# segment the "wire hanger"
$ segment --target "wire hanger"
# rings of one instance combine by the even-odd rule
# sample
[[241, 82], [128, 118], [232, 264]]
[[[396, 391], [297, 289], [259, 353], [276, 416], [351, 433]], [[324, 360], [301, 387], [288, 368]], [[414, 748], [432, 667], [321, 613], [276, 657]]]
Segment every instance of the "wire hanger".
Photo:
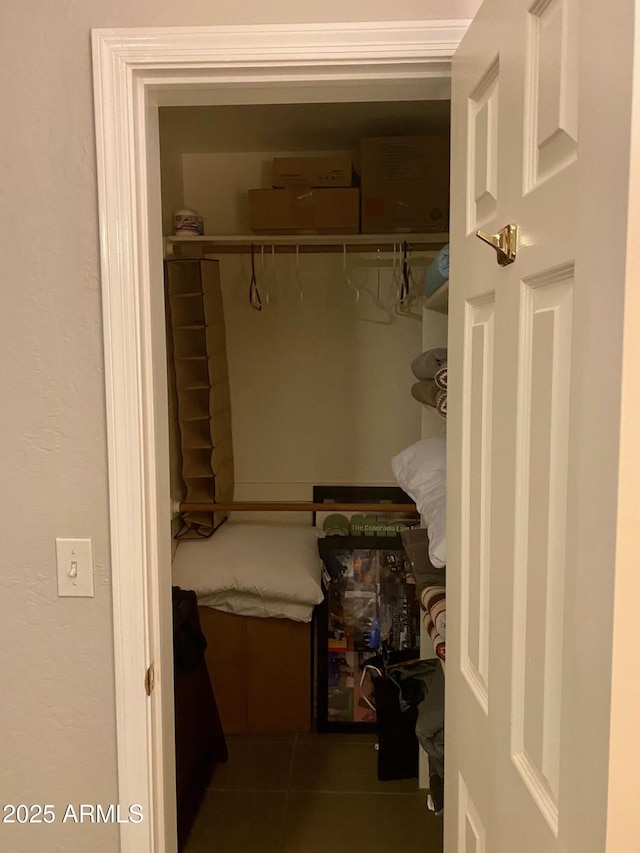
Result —
[[251, 307], [258, 311], [262, 311], [262, 302], [258, 286], [255, 269], [255, 246], [252, 242], [251, 247], [251, 276], [249, 288], [249, 303]]

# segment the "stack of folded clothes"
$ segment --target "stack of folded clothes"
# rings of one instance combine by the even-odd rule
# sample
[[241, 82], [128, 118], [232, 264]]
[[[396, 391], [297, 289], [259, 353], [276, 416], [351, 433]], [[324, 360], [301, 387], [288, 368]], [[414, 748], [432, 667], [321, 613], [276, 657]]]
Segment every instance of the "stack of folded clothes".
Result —
[[411, 368], [414, 375], [419, 381], [413, 385], [411, 391], [412, 395], [417, 401], [435, 408], [442, 417], [447, 418], [447, 348], [439, 347], [427, 351], [418, 356], [411, 364]]
[[449, 278], [449, 246], [448, 244], [440, 250], [437, 256], [427, 268], [424, 283], [423, 293], [427, 298], [434, 294]]
[[444, 661], [446, 656], [446, 588], [442, 586], [428, 586], [422, 592], [420, 597], [422, 608], [425, 612], [423, 619], [425, 628], [433, 644], [434, 650], [437, 656]]

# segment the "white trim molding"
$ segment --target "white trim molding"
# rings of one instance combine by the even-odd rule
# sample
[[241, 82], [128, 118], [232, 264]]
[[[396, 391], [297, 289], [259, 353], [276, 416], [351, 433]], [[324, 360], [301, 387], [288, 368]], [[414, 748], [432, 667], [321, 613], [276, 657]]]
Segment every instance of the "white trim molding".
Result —
[[93, 31], [94, 47], [99, 45], [129, 65], [152, 70], [177, 69], [209, 69], [222, 62], [246, 66], [253, 62], [259, 67], [276, 64], [312, 67], [334, 62], [344, 66], [370, 61], [375, 64], [415, 62], [419, 64], [440, 61], [447, 67], [470, 22], [466, 20], [398, 21], [347, 24], [267, 25], [125, 29], [101, 29]]
[[[121, 804], [141, 803], [145, 819], [139, 824], [121, 824], [121, 853], [175, 853], [175, 790], [171, 749], [173, 693], [171, 640], [160, 636], [170, 625], [170, 588], [162, 579], [170, 577], [169, 528], [170, 504], [164, 457], [168, 456], [166, 398], [162, 398], [163, 324], [158, 323], [158, 281], [162, 256], [159, 201], [158, 104], [186, 103], [191, 96], [200, 103], [214, 90], [255, 86], [284, 87], [326, 84], [330, 85], [449, 82], [451, 59], [470, 22], [466, 21], [419, 21], [377, 23], [94, 30], [92, 35], [99, 201], [109, 472], [119, 798]], [[144, 689], [144, 672], [153, 661], [157, 686], [149, 700]]]

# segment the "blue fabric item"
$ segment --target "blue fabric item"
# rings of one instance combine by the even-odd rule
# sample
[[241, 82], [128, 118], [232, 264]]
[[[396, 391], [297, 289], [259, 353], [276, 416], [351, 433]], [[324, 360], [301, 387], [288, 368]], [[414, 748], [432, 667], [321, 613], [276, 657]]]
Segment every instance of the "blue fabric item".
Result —
[[424, 296], [428, 297], [432, 295], [449, 279], [449, 243], [440, 250], [437, 256], [428, 267], [426, 272], [424, 286]]

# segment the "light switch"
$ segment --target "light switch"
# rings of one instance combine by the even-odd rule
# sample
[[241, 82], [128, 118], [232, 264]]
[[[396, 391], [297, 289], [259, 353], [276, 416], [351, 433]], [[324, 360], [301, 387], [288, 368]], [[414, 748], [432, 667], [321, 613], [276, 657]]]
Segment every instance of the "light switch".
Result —
[[56, 553], [58, 584], [58, 596], [94, 597], [94, 589], [92, 547], [92, 539], [65, 539], [57, 538], [56, 543]]

